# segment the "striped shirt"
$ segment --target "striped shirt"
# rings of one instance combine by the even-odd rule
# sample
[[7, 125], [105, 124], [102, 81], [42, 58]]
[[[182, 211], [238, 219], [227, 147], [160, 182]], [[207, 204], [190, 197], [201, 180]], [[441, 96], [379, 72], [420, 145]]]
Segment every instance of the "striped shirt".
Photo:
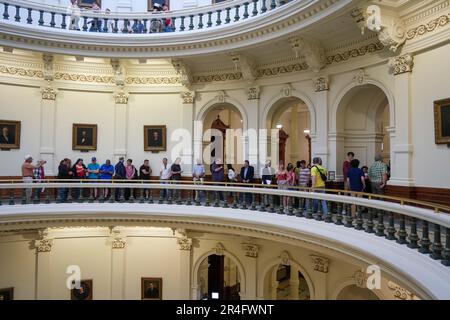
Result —
[[371, 182], [378, 183], [384, 182], [383, 181], [383, 175], [388, 173], [387, 172], [387, 165], [381, 161], [375, 161], [377, 162], [373, 163], [368, 172], [369, 177]]
[[309, 185], [309, 182], [311, 178], [311, 173], [309, 168], [301, 168], [299, 171], [299, 186], [306, 187]]

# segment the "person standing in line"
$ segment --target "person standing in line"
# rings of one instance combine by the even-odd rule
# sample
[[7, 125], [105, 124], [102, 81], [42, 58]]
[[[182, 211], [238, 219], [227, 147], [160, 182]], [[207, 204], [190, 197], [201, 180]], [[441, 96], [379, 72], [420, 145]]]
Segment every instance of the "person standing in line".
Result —
[[351, 162], [354, 158], [354, 153], [350, 151], [350, 152], [347, 153], [347, 159], [344, 161], [343, 166], [343, 170], [344, 188], [345, 190], [349, 190], [349, 187], [347, 183], [347, 176], [348, 172], [351, 168]]
[[227, 164], [227, 177], [229, 182], [234, 183], [237, 181], [236, 174], [236, 173], [232, 165], [233, 164]]
[[[261, 173], [262, 184], [265, 185], [272, 185], [272, 183], [274, 179], [275, 173], [275, 169], [271, 167], [271, 162], [270, 160], [266, 160], [264, 168], [262, 168]], [[264, 202], [265, 206], [269, 205], [269, 200], [268, 195], [264, 195]]]
[[382, 195], [385, 193], [385, 189], [387, 181], [387, 176], [388, 170], [387, 166], [383, 161], [382, 155], [377, 155], [374, 162], [369, 169], [368, 173], [371, 183], [372, 193]]
[[[88, 179], [93, 180], [92, 182], [96, 182], [95, 180], [98, 180], [100, 176], [100, 166], [97, 162], [96, 156], [91, 158], [91, 163], [89, 163], [87, 169]], [[98, 189], [96, 188], [94, 188], [93, 193], [94, 199], [97, 199], [98, 195]]]
[[[221, 160], [222, 159], [217, 158], [214, 162], [211, 167], [212, 181], [215, 182], [219, 182], [218, 186], [222, 186], [224, 181], [225, 181], [224, 166]], [[219, 192], [219, 197], [222, 202], [224, 198], [223, 192]]]
[[[125, 167], [126, 173], [126, 178], [127, 182], [132, 182], [132, 180], [136, 180], [138, 176], [137, 170], [133, 164], [132, 163], [132, 159], [128, 159]], [[125, 191], [125, 200], [127, 200], [129, 199], [131, 194], [133, 194], [133, 196], [135, 196], [134, 192], [134, 188], [127, 188]]]
[[[79, 158], [74, 165], [72, 169], [74, 173], [74, 179], [80, 180], [84, 180], [86, 177], [87, 168], [86, 167], [83, 162], [83, 159]], [[80, 192], [83, 192], [83, 190], [79, 188], [75, 188], [75, 199], [78, 199], [80, 195]]]
[[369, 176], [368, 172], [369, 168], [366, 166], [364, 166], [361, 168], [364, 173], [365, 179], [365, 187], [364, 192], [366, 193], [370, 193], [372, 192], [370, 179]]
[[[103, 182], [109, 182], [111, 181], [114, 174], [114, 167], [109, 159], [107, 159], [104, 164], [100, 167], [100, 179], [103, 180], [107, 180]], [[109, 194], [109, 188], [105, 188], [104, 191], [104, 197], [105, 199], [108, 198]]]
[[[246, 184], [250, 184], [253, 182], [254, 172], [254, 167], [249, 165], [249, 160], [245, 160], [244, 165], [241, 169], [240, 173], [241, 181], [242, 183]], [[252, 197], [251, 193], [245, 193], [244, 196], [246, 200], [247, 203], [251, 203], [251, 199]]]
[[[160, 179], [162, 184], [168, 184], [171, 177], [171, 169], [169, 165], [168, 164], [168, 160], [167, 158], [163, 158], [160, 173]], [[162, 198], [164, 199], [168, 197], [169, 195], [169, 190], [167, 189], [162, 189]]]
[[[35, 183], [39, 183], [43, 181], [45, 178], [44, 164], [43, 164], [39, 167], [38, 167], [33, 170], [33, 175], [34, 181]], [[36, 192], [37, 197], [40, 199], [43, 192], [44, 192], [44, 188], [36, 188], [35, 192]], [[44, 160], [40, 160], [37, 162], [44, 163], [46, 162]]]
[[[311, 169], [312, 184], [311, 191], [319, 193], [325, 193], [325, 183], [327, 179], [327, 171], [322, 165], [322, 159], [319, 157], [314, 157], [313, 160], [313, 165]], [[327, 204], [325, 200], [321, 200], [322, 216], [325, 217], [328, 213]], [[315, 213], [318, 210], [319, 200], [314, 200], [313, 203]]]
[[[294, 167], [292, 163], [288, 163], [286, 170], [287, 182], [288, 190], [296, 190], [294, 187], [296, 183], [296, 178], [295, 171]], [[285, 197], [289, 200], [287, 202], [288, 206], [289, 206], [294, 203], [292, 198], [288, 197]]]
[[[150, 167], [148, 159], [145, 159], [143, 165], [140, 166], [139, 171], [139, 179], [142, 180], [146, 181], [146, 183], [150, 182], [152, 170]], [[151, 189], [145, 189], [144, 195], [145, 199], [148, 199], [149, 198], [150, 190]]]
[[[365, 180], [364, 173], [359, 167], [360, 161], [354, 158], [351, 162], [351, 169], [348, 171], [347, 176], [347, 183], [349, 187], [350, 191], [357, 192], [363, 192], [365, 187]], [[356, 205], [352, 205], [351, 208], [353, 217], [354, 216], [356, 215]], [[357, 197], [360, 195], [356, 195]]]
[[[182, 172], [181, 165], [181, 158], [179, 157], [177, 157], [175, 161], [171, 166], [170, 171], [171, 169], [171, 179], [172, 183], [176, 183], [181, 180], [181, 175], [183, 171]], [[173, 197], [175, 198], [175, 196], [178, 200], [182, 200], [180, 198], [180, 194], [179, 190], [177, 190], [173, 189], [172, 192]]]
[[[279, 191], [280, 190], [287, 190], [288, 186], [287, 181], [287, 172], [285, 169], [283, 161], [280, 161], [276, 175], [277, 183]], [[288, 199], [286, 196], [282, 196], [281, 203], [279, 204], [285, 207], [287, 207]]]
[[[305, 160], [301, 160], [300, 162], [300, 166], [298, 178], [298, 184], [300, 188], [300, 191], [307, 191], [306, 188], [309, 188], [311, 181], [311, 172], [310, 167], [309, 169]], [[309, 198], [305, 198], [300, 201], [299, 202], [299, 208], [303, 213], [303, 210], [308, 208], [309, 206]]]
[[[193, 183], [196, 184], [201, 184], [203, 183], [205, 174], [206, 174], [204, 165], [203, 165], [201, 160], [198, 158], [196, 161], [196, 163], [193, 168]], [[201, 200], [203, 194], [204, 196], [204, 192], [199, 191], [195, 191], [195, 198], [197, 201]]]
[[[35, 165], [32, 164], [33, 159], [31, 155], [26, 155], [24, 158], [25, 162], [22, 165], [21, 169], [22, 173], [22, 177], [23, 183], [29, 184], [31, 185], [33, 181], [34, 175], [34, 169], [38, 168], [44, 165], [46, 163], [44, 162], [39, 162]], [[31, 201], [32, 188], [27, 188], [25, 189], [26, 199], [27, 203]]]
[[[63, 180], [67, 180], [72, 178], [70, 169], [69, 164], [69, 159], [66, 158], [62, 160], [61, 161], [58, 167], [58, 174], [57, 178]], [[68, 193], [68, 188], [59, 188], [59, 197], [61, 202], [63, 203], [67, 201]], [[67, 181], [62, 182], [67, 184]]]

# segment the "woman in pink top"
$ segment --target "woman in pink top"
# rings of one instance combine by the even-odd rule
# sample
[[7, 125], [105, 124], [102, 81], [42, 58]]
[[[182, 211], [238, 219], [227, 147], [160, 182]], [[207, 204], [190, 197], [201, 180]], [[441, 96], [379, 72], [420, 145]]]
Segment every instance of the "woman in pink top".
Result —
[[[287, 190], [288, 186], [288, 177], [287, 172], [284, 167], [284, 163], [281, 161], [280, 161], [276, 175], [277, 183], [279, 189], [282, 190]], [[287, 206], [288, 197], [282, 197], [283, 206]]]
[[[132, 163], [132, 159], [128, 159], [125, 167], [126, 173], [126, 179], [128, 180], [132, 180], [137, 179], [137, 171], [135, 167]], [[134, 189], [129, 189], [128, 187], [125, 191], [125, 200], [128, 200], [131, 194], [132, 192], [134, 197], [135, 196], [134, 191]]]

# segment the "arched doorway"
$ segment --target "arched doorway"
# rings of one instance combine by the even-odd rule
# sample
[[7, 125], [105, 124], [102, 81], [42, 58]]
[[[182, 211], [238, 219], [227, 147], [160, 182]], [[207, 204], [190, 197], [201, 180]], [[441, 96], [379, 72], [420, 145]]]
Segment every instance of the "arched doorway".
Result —
[[[209, 164], [214, 162], [215, 159], [220, 158], [223, 162], [232, 164], [236, 170], [239, 169], [245, 159], [241, 159], [243, 155], [244, 148], [242, 139], [236, 138], [230, 135], [232, 133], [238, 133], [239, 129], [242, 135], [243, 125], [243, 119], [241, 114], [237, 108], [229, 102], [213, 104], [205, 115], [203, 121], [203, 134], [206, 141], [203, 141], [203, 150], [208, 151], [203, 154], [205, 163]], [[207, 148], [209, 145], [214, 146], [209, 149]], [[228, 144], [227, 141], [227, 135], [228, 137]]]
[[[284, 97], [275, 102], [270, 109], [266, 121], [266, 127], [270, 129], [280, 129], [279, 136], [278, 159], [283, 160], [285, 164], [291, 162], [295, 165], [296, 161], [305, 160], [309, 163], [311, 162], [311, 118], [309, 110], [306, 104], [300, 99], [296, 97]], [[268, 154], [271, 154], [270, 149]]]
[[371, 290], [364, 288], [359, 287], [353, 284], [354, 285], [349, 285], [345, 287], [341, 290], [337, 296], [336, 300], [379, 300], [378, 296]]
[[241, 283], [240, 274], [237, 266], [232, 259], [224, 255], [218, 255], [212, 254], [203, 259], [198, 269], [199, 291], [201, 299], [239, 300], [240, 300], [240, 287]]
[[267, 273], [265, 281], [265, 299], [278, 300], [310, 300], [311, 296], [310, 289], [306, 279], [302, 272], [294, 265], [289, 265], [277, 264]]
[[387, 96], [382, 89], [375, 85], [371, 84], [365, 84], [351, 88], [341, 99], [336, 110], [336, 159], [337, 173], [338, 177], [342, 177], [342, 170], [341, 166], [346, 158], [346, 154], [350, 151], [354, 152], [355, 156], [360, 162], [361, 166], [369, 166], [373, 163], [375, 155], [380, 154], [383, 156], [384, 162], [390, 165], [390, 137], [387, 129], [390, 123], [390, 108]]

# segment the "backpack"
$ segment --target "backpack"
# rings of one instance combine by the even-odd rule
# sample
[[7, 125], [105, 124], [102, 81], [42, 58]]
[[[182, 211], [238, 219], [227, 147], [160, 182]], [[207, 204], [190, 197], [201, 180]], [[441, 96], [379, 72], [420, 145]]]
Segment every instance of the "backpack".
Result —
[[326, 180], [327, 182], [327, 177], [316, 165], [312, 166], [315, 167], [319, 173], [321, 178], [325, 184]]

